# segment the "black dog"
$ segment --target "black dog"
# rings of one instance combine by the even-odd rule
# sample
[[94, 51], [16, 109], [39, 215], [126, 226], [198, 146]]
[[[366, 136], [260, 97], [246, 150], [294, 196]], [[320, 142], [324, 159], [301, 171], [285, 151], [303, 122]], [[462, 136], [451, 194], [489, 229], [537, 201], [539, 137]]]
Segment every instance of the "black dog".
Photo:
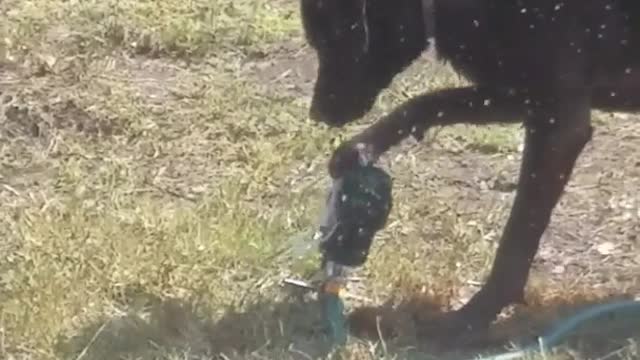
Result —
[[420, 139], [432, 125], [508, 123], [523, 122], [526, 132], [524, 152], [516, 198], [502, 237], [490, 275], [482, 289], [461, 309], [451, 314], [451, 330], [457, 334], [466, 329], [487, 327], [504, 307], [522, 300], [531, 265], [543, 233], [583, 148], [592, 137], [591, 108], [613, 111], [640, 111], [640, 0], [301, 0], [301, 10], [307, 42], [317, 51], [319, 66], [310, 115], [313, 119], [335, 126], [341, 126], [366, 114], [382, 90], [429, 46], [433, 38], [439, 57], [473, 82], [475, 86], [434, 91], [411, 99], [340, 147], [333, 155], [329, 164], [330, 175], [336, 177], [355, 164], [359, 157], [368, 156], [371, 161], [410, 135]]

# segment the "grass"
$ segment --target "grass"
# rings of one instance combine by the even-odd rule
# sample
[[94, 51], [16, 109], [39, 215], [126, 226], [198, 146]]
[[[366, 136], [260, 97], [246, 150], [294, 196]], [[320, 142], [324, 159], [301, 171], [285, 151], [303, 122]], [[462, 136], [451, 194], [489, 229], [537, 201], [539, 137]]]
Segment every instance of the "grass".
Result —
[[[0, 255], [0, 359], [194, 359], [223, 354], [225, 359], [298, 359], [322, 354], [313, 303], [286, 294], [277, 284], [285, 275], [307, 276], [315, 265], [312, 254], [297, 258], [287, 251], [292, 245], [288, 238], [313, 226], [326, 188], [325, 161], [342, 134], [307, 121], [305, 100], [276, 91], [246, 72], [245, 63], [266, 58], [279, 43], [301, 40], [296, 6], [290, 1], [261, 2], [248, 0], [134, 1], [6, 0], [0, 4], [2, 16], [0, 63], [0, 125]], [[430, 201], [412, 203], [413, 185], [401, 181], [396, 188], [398, 205], [375, 247], [372, 261], [361, 271], [372, 280], [368, 292], [380, 302], [393, 295], [402, 303], [427, 283], [433, 296], [449, 297], [448, 292], [487, 271], [495, 245], [495, 228], [504, 221], [508, 204], [495, 202], [469, 212], [429, 186], [421, 187], [420, 197]], [[488, 129], [446, 129], [436, 140], [445, 152], [466, 150], [512, 155], [518, 146], [517, 127]], [[356, 341], [341, 356], [346, 359], [405, 358], [409, 352], [401, 342]], [[381, 112], [421, 85], [402, 80], [381, 99]], [[428, 215], [429, 228], [409, 221], [416, 212]], [[457, 80], [446, 74], [437, 76], [427, 85], [438, 86]], [[398, 174], [412, 170], [409, 159], [394, 162]]]

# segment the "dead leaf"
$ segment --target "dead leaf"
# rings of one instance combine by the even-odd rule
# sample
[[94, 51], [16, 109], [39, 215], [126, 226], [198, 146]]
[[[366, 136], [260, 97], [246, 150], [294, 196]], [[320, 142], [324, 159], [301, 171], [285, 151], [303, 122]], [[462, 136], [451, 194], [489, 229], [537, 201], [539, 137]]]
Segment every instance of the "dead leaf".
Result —
[[611, 255], [616, 247], [615, 243], [609, 242], [605, 242], [596, 246], [596, 251], [602, 255]]

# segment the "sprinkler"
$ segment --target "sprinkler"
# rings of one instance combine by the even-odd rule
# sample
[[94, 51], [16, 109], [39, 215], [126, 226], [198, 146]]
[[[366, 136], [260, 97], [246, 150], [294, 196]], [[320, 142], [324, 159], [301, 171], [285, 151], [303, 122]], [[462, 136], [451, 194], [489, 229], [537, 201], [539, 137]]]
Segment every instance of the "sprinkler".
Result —
[[375, 234], [385, 226], [392, 206], [392, 178], [383, 170], [372, 165], [361, 164], [348, 171], [339, 179], [334, 179], [327, 201], [325, 210], [318, 230], [311, 240], [319, 242], [319, 250], [322, 255], [320, 267], [323, 271], [323, 279], [317, 288], [304, 282], [289, 279], [285, 280], [287, 284], [317, 291], [323, 314], [323, 319], [335, 345], [346, 344], [348, 330], [344, 312], [344, 305], [341, 295], [346, 284], [350, 270], [361, 266], [366, 262]]

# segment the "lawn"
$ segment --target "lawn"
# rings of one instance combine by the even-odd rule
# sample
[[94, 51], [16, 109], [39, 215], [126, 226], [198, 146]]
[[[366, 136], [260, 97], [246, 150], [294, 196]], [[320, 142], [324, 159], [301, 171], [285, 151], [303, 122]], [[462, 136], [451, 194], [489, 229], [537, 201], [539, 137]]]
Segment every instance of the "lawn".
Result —
[[[296, 1], [217, 0], [161, 1], [139, 0], [3, 0], [0, 9], [0, 121], [0, 359], [312, 359], [327, 353], [315, 305], [308, 297], [281, 286], [284, 277], [308, 278], [317, 268], [315, 251], [300, 252], [300, 233], [314, 230], [329, 181], [325, 165], [332, 150], [343, 140], [404, 99], [421, 91], [464, 82], [444, 66], [420, 61], [385, 91], [372, 115], [342, 130], [330, 129], [306, 118], [314, 72], [313, 54], [304, 44]], [[410, 314], [438, 312], [466, 299], [487, 272], [512, 200], [520, 153], [521, 134], [519, 126], [478, 128], [461, 126], [433, 131], [421, 145], [408, 142], [381, 160], [394, 176], [395, 207], [388, 226], [377, 238], [369, 262], [359, 271], [365, 281], [355, 290], [372, 300], [370, 304], [352, 303], [349, 307], [387, 305], [386, 309], [356, 312], [353, 331], [360, 332], [338, 356], [347, 359], [402, 359], [435, 353], [429, 342], [416, 338]], [[532, 276], [530, 290], [531, 308], [521, 310], [513, 320], [544, 312], [549, 319], [581, 302], [639, 290], [636, 277], [640, 266], [639, 258], [603, 261], [598, 254], [571, 259], [588, 267], [588, 272], [557, 261], [567, 258], [554, 253]], [[595, 209], [587, 221], [608, 217], [589, 226], [616, 234], [614, 249], [637, 250], [630, 236], [638, 227], [624, 215], [639, 204], [631, 195], [640, 173], [616, 176], [615, 169], [598, 179], [600, 188], [591, 187], [605, 159], [590, 157], [575, 183], [574, 204], [559, 208], [560, 217], [574, 218], [575, 209]], [[630, 359], [637, 350], [636, 342], [610, 343], [600, 357], [617, 351]], [[515, 320], [503, 326], [525, 337], [533, 326], [529, 320]], [[558, 238], [585, 227], [571, 220], [558, 225]], [[596, 269], [610, 275], [613, 268], [625, 270], [613, 282], [592, 276]], [[383, 314], [382, 330], [374, 324], [377, 313]], [[621, 170], [627, 157], [613, 155]], [[585, 290], [595, 284], [605, 284], [597, 291]], [[588, 202], [599, 197], [617, 201]]]

